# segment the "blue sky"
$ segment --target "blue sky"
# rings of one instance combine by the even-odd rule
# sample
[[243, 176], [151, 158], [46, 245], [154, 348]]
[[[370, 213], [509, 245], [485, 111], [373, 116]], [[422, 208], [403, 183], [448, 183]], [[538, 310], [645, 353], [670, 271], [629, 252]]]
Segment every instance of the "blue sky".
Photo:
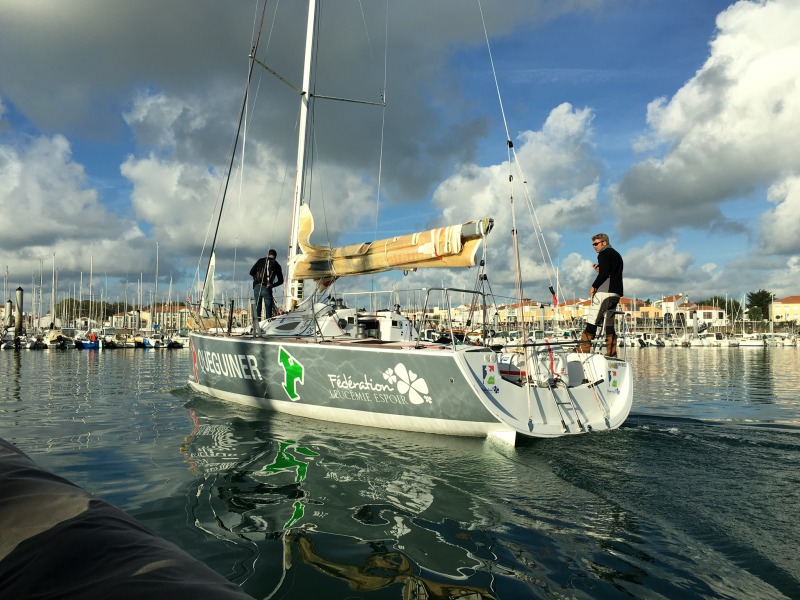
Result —
[[[508, 126], [566, 298], [585, 297], [593, 275], [590, 236], [605, 231], [626, 260], [626, 296], [654, 299], [678, 292], [698, 300], [713, 295], [736, 297], [764, 288], [782, 297], [799, 293], [800, 137], [800, 4], [795, 1], [647, 0], [481, 0]], [[136, 1], [76, 0], [69, 2], [0, 0], [0, 257], [8, 288], [29, 287], [43, 268], [46, 295], [55, 261], [61, 295], [88, 276], [92, 262], [94, 292], [113, 299], [134, 295], [141, 277], [145, 294], [154, 287], [156, 242], [159, 248], [159, 294], [163, 297], [172, 279], [175, 297], [184, 297], [206, 260], [202, 255], [241, 99], [258, 2], [209, 0]], [[513, 288], [505, 136], [476, 0], [408, 0], [387, 2], [343, 0], [323, 5], [318, 93], [377, 100], [384, 81], [384, 46], [387, 50], [387, 110], [317, 103], [315, 180], [312, 190], [317, 243], [344, 244], [493, 215], [497, 224], [487, 246], [491, 288], [504, 295]], [[229, 192], [218, 257], [219, 290], [246, 292], [248, 267], [271, 245], [285, 256], [293, 174], [297, 100], [288, 88], [260, 70], [254, 82], [244, 159]], [[289, 79], [299, 83], [305, 3], [270, 1], [259, 57]], [[525, 214], [518, 215], [526, 296], [547, 301], [547, 278]], [[379, 276], [368, 284], [380, 289], [470, 284], [473, 273], [432, 271]], [[364, 282], [340, 281], [344, 289]], [[381, 188], [376, 184], [381, 153]]]

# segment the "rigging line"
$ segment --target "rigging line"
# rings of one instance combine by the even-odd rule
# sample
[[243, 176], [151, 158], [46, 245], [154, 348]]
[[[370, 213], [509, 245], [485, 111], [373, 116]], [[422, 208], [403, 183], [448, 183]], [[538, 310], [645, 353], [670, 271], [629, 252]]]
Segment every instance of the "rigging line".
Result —
[[536, 237], [542, 257], [545, 259], [544, 264], [550, 285], [553, 286], [553, 277], [551, 271], [554, 271], [553, 261], [549, 252], [541, 225], [529, 191], [525, 180], [521, 171], [520, 163], [515, 150], [512, 145], [511, 152], [514, 158], [514, 164], [517, 168], [517, 172], [523, 182], [523, 188], [527, 206], [536, 230]]
[[[236, 269], [238, 253], [239, 235], [241, 220], [243, 187], [244, 183], [245, 157], [247, 135], [249, 120], [246, 105], [245, 107], [244, 114], [242, 142], [238, 172], [238, 192], [237, 197], [236, 226], [234, 246], [233, 268], [231, 279], [235, 291], [236, 273]], [[245, 98], [245, 105], [249, 101]]]
[[[512, 224], [512, 246], [515, 265], [515, 289], [522, 316], [522, 323], [520, 332], [520, 336], [524, 344], [527, 337], [527, 326], [525, 320], [525, 311], [519, 255], [518, 237], [514, 204], [513, 181], [513, 176], [509, 174], [510, 197]], [[527, 425], [531, 431], [533, 427], [532, 412], [531, 385], [525, 385], [527, 409], [529, 420]], [[529, 366], [533, 355], [528, 348], [523, 348], [523, 363], [526, 368], [528, 382], [531, 378], [530, 368]], [[509, 156], [509, 168], [511, 167], [510, 154], [513, 146], [510, 141], [507, 145]]]
[[[487, 276], [486, 280], [486, 285], [489, 289], [488, 296], [491, 298], [492, 306], [497, 307], [498, 303], [498, 298], [495, 294], [491, 285], [492, 284]], [[497, 310], [495, 307], [495, 312], [493, 316], [493, 320], [497, 320]]]
[[[375, 219], [373, 239], [377, 239], [378, 233], [380, 201], [382, 186], [382, 166], [385, 138], [386, 110], [386, 92], [388, 72], [387, 64], [388, 50], [388, 32], [389, 10], [389, 4], [387, 0], [386, 5], [385, 20], [384, 43], [384, 71], [382, 97], [382, 115], [381, 130], [379, 152], [379, 159], [375, 205]], [[371, 291], [375, 293], [375, 287], [376, 275], [374, 274], [370, 279]], [[371, 44], [369, 44], [371, 56], [372, 56], [372, 49]], [[362, 7], [362, 16], [363, 14], [363, 5]], [[369, 42], [368, 31], [367, 38]]]
[[388, 32], [389, 6], [387, 1], [385, 19], [384, 65], [384, 76], [382, 98], [383, 105], [381, 131], [379, 154], [379, 163], [376, 199], [375, 220], [375, 227], [374, 236], [377, 240], [378, 224], [378, 220], [382, 179], [382, 163], [385, 139], [386, 107], [386, 92], [387, 80]]
[[[215, 202], [211, 210], [206, 233], [198, 260], [193, 280], [192, 287], [193, 289], [195, 286], [195, 282], [199, 284], [200, 280], [200, 273], [202, 258], [205, 252], [206, 246], [213, 221], [213, 217], [217, 212], [223, 188], [223, 180], [221, 180], [219, 186]], [[229, 150], [229, 154], [235, 151], [235, 136], [233, 137]], [[218, 221], [222, 218], [221, 207], [219, 212]]]
[[299, 94], [303, 94], [302, 90], [290, 82], [262, 61], [256, 58], [253, 58], [254, 62], [260, 66], [272, 75], [281, 82], [286, 85], [295, 92]]
[[[472, 328], [472, 323], [477, 312], [478, 299], [477, 294], [478, 293], [481, 279], [480, 275], [483, 267], [479, 267], [476, 273], [475, 283], [473, 285], [473, 291], [477, 292], [470, 295], [471, 301], [470, 299], [469, 309], [467, 316], [466, 324], [468, 328]], [[465, 336], [467, 332], [465, 331]]]
[[[264, 51], [265, 59], [266, 61], [266, 55], [268, 54], [272, 36], [277, 18], [277, 13], [280, 0], [277, 0], [276, 4], [276, 8], [273, 13], [267, 38]], [[259, 75], [258, 82], [256, 86], [250, 114], [250, 119], [253, 120], [253, 115], [256, 109], [258, 95], [260, 91], [260, 87], [263, 80], [263, 76], [260, 72]], [[254, 53], [254, 59], [258, 64], [263, 65], [263, 63], [256, 58]], [[303, 92], [297, 90], [298, 94]], [[253, 37], [256, 36], [254, 32]]]
[[362, 100], [347, 98], [343, 97], [323, 95], [315, 94], [314, 99], [332, 100], [340, 102], [369, 105], [381, 107], [385, 106], [385, 101], [378, 102]]
[[[520, 164], [511, 140], [497, 75], [490, 44], [486, 24], [482, 7], [481, 0], [477, 0], [483, 28], [490, 63], [493, 76], [507, 142], [514, 160], [518, 173], [524, 184], [525, 180], [521, 172]], [[543, 234], [531, 202], [529, 193], [526, 185], [524, 185], [525, 193], [529, 206], [538, 229], [537, 234], [537, 242], [539, 242], [540, 252], [543, 258], [546, 256], [545, 267], [551, 287], [552, 285], [552, 279], [547, 261], [553, 264], [545, 241], [543, 250], [542, 248]]]
[[[496, 90], [504, 128], [507, 143], [509, 166], [511, 170], [511, 161], [512, 155], [516, 160], [516, 155], [510, 135], [508, 125], [501, 94], [496, 70], [489, 40], [488, 32], [482, 7], [481, 0], [477, 0], [480, 15], [491, 68]], [[509, 173], [509, 182], [512, 189], [511, 194], [512, 235], [515, 265], [515, 282], [518, 299], [522, 302], [523, 294], [518, 244], [517, 230], [513, 196], [513, 177]], [[524, 311], [523, 307], [523, 329], [521, 333], [525, 335]]]
[[[265, 61], [269, 51], [273, 33], [275, 28], [280, 2], [280, 0], [277, 0], [273, 13], [264, 50]], [[277, 205], [280, 205], [284, 195], [286, 180], [290, 166], [287, 164], [284, 170], [284, 176], [281, 183], [281, 190], [278, 197]], [[272, 246], [272, 242], [275, 238], [275, 233], [279, 219], [276, 218], [272, 220], [272, 228], [267, 246], [268, 250]], [[255, 111], [256, 101], [259, 95], [261, 83], [263, 79], [260, 74], [256, 88], [252, 111]], [[247, 284], [247, 295], [245, 307], [249, 307], [251, 304], [250, 296], [252, 287]], [[263, 63], [258, 63], [263, 65], [268, 71], [272, 71]], [[283, 302], [284, 292], [281, 295], [281, 305]], [[278, 79], [282, 79], [279, 75], [275, 74]]]
[[[365, 34], [370, 53], [371, 58], [374, 58], [374, 54], [372, 48], [371, 41], [369, 37], [369, 33], [362, 1], [359, 0], [359, 5], [361, 12], [362, 19], [364, 26]], [[387, 8], [388, 10], [388, 3]]]
[[[524, 317], [524, 308], [523, 301], [524, 295], [521, 271], [519, 247], [514, 194], [513, 176], [509, 173], [509, 179], [510, 195], [509, 200], [511, 205], [512, 231], [512, 245], [514, 265], [515, 283], [515, 292], [517, 301], [520, 303], [523, 317], [522, 322], [521, 333], [523, 341], [527, 336], [527, 329]], [[509, 166], [511, 165], [510, 158], [511, 145], [509, 144], [508, 148], [509, 154]]]
[[[264, 51], [265, 61], [269, 51], [272, 37], [276, 24], [280, 1], [281, 0], [277, 0], [275, 5], [265, 45]], [[290, 165], [287, 163], [285, 167], [277, 202], [276, 206], [282, 205], [281, 201], [284, 196]], [[276, 218], [272, 220], [272, 226], [266, 247], [264, 251], [265, 256], [268, 249], [272, 248], [272, 244], [276, 237], [275, 233], [278, 226], [279, 220]], [[263, 62], [255, 59], [257, 63], [281, 80], [288, 84], [293, 90], [302, 95], [302, 91], [287, 82], [279, 75], [273, 71]], [[260, 73], [255, 90], [251, 111], [251, 120], [256, 107], [258, 95], [263, 78]], [[295, 132], [299, 127], [299, 107], [295, 123]], [[250, 289], [248, 286], [248, 306], [249, 302]]]
[[481, 338], [484, 345], [488, 338], [488, 332], [490, 328], [487, 324], [486, 319], [488, 315], [486, 295], [486, 287], [488, 287], [488, 276], [485, 274], [487, 261], [487, 237], [485, 233], [482, 234], [482, 257], [479, 264], [478, 277], [475, 288], [480, 294], [480, 299], [482, 303], [481, 308]]
[[[383, 107], [379, 157], [379, 165], [377, 181], [375, 236], [377, 238], [378, 218], [378, 208], [380, 201], [380, 192], [382, 184], [382, 164], [384, 145], [386, 116], [385, 112], [386, 104], [386, 97], [385, 93], [388, 68], [388, 1], [386, 7], [385, 28], [384, 71], [384, 83], [381, 95], [381, 102], [376, 102], [357, 100], [340, 97], [317, 95], [313, 89], [308, 91], [309, 109], [311, 126], [309, 128], [309, 136], [311, 140], [310, 164], [319, 159], [319, 149], [314, 127], [315, 113], [315, 103], [311, 100], [324, 99]], [[328, 226], [327, 212], [325, 206], [324, 194], [322, 201], [323, 218], [327, 243], [331, 246], [331, 238]], [[315, 61], [321, 45], [318, 41], [314, 47]], [[314, 171], [313, 167], [308, 169], [308, 176], [309, 180], [313, 179]], [[371, 43], [367, 34], [367, 40], [371, 56], [373, 55]], [[316, 17], [319, 22], [322, 18], [320, 7]], [[310, 180], [308, 184], [304, 189], [311, 189], [312, 184]], [[362, 6], [362, 15], [366, 26], [366, 20], [364, 16]], [[372, 281], [374, 292], [374, 275]], [[269, 68], [262, 64], [266, 68], [272, 72]], [[314, 73], [316, 81], [316, 69]]]
[[[245, 99], [246, 106], [244, 110], [242, 145], [239, 164], [237, 171], [239, 186], [237, 200], [236, 222], [234, 248], [233, 268], [231, 278], [234, 297], [242, 300], [236, 292], [236, 267], [238, 263], [238, 247], [240, 239], [239, 233], [241, 223], [246, 147], [248, 124], [253, 117], [262, 79], [260, 74], [253, 95], [253, 102], [250, 104], [249, 93]], [[252, 44], [259, 32], [255, 29], [258, 21], [258, 3], [256, 2], [251, 41], [253, 60], [259, 61], [255, 58], [256, 49]], [[277, 14], [277, 9], [273, 15], [267, 42], [268, 47]]]
[[275, 5], [275, 10], [273, 13], [273, 17], [270, 26], [269, 32], [265, 46], [264, 52], [265, 56], [269, 53], [269, 49], [271, 44], [272, 35], [274, 31], [275, 25], [277, 21], [277, 16], [280, 4], [280, 0], [276, 0]]
[[485, 20], [483, 11], [482, 9], [481, 0], [477, 0], [479, 10], [488, 52], [489, 59], [494, 80], [500, 108], [503, 123], [506, 135], [506, 139], [510, 142], [511, 138], [509, 133], [508, 126], [503, 104], [497, 75], [494, 63]]
[[[320, 183], [319, 189], [319, 193], [321, 196], [320, 202], [322, 205], [322, 216], [325, 229], [325, 237], [329, 247], [332, 247], [332, 243], [329, 229], [328, 222], [325, 198], [325, 187], [324, 181]], [[311, 160], [312, 164], [319, 156], [318, 142], [315, 131], [312, 133], [311, 156], [312, 156]], [[322, 179], [323, 175], [320, 173], [318, 178]], [[308, 176], [313, 179], [313, 175]]]
[[237, 145], [246, 109], [254, 65], [254, 58], [257, 51], [269, 0], [264, 0], [263, 8], [260, 19], [256, 39], [251, 51], [244, 95], [238, 121], [236, 132], [232, 146], [229, 163], [222, 193], [219, 209], [219, 215], [215, 229], [206, 271], [206, 275], [210, 269], [212, 257], [215, 249], [222, 219], [227, 191], [231, 176], [231, 171], [235, 157], [235, 149]]
[[481, 310], [481, 322], [482, 338], [485, 338], [485, 333], [487, 328], [485, 320], [486, 312], [486, 300], [483, 282], [489, 279], [485, 277], [487, 252], [486, 248], [487, 242], [487, 237], [485, 232], [481, 233], [482, 241], [482, 256], [479, 262], [473, 289], [475, 293], [472, 294], [472, 298], [468, 315], [468, 321], [471, 322], [479, 309]]

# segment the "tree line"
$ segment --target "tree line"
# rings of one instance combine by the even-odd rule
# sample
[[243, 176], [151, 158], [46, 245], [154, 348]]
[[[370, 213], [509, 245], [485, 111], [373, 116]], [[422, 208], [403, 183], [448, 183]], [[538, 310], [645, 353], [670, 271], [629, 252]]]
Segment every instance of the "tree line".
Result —
[[[769, 306], [773, 302], [774, 294], [766, 290], [762, 289], [755, 292], [748, 293], [746, 297], [746, 308], [748, 312], [748, 316], [751, 321], [759, 321], [769, 317]], [[741, 304], [739, 301], [718, 296], [711, 296], [713, 297], [693, 302], [699, 306], [715, 306], [725, 309], [729, 317], [737, 319], [743, 319], [743, 312]]]
[[55, 314], [60, 318], [70, 320], [80, 317], [85, 317], [90, 316], [93, 318], [106, 319], [116, 314], [139, 309], [139, 307], [121, 302], [94, 301], [86, 300], [79, 301], [71, 298], [67, 298], [56, 303], [55, 308]]

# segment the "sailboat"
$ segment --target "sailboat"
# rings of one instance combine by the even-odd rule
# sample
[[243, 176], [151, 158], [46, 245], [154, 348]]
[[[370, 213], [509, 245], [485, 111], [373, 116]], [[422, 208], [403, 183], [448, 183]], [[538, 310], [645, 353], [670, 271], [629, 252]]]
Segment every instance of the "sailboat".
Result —
[[[318, 0], [309, 0], [306, 50], [301, 91], [297, 168], [287, 270], [286, 313], [259, 322], [248, 336], [225, 331], [216, 319], [208, 319], [208, 286], [203, 294], [202, 308], [198, 308], [189, 337], [192, 359], [191, 388], [215, 398], [302, 417], [348, 424], [456, 436], [493, 437], [513, 444], [521, 438], [550, 438], [619, 428], [630, 412], [633, 392], [632, 371], [627, 361], [595, 353], [577, 354], [572, 346], [545, 338], [502, 350], [490, 346], [488, 329], [480, 345], [461, 344], [449, 316], [445, 316], [443, 334], [436, 340], [421, 339], [417, 327], [396, 305], [382, 311], [347, 307], [342, 298], [324, 297], [329, 285], [340, 277], [422, 268], [486, 268], [482, 250], [495, 222], [489, 217], [368, 243], [334, 248], [312, 243], [313, 217], [305, 197], [306, 145], [313, 63]], [[483, 290], [442, 288], [426, 292], [440, 296], [448, 309], [463, 295], [473, 295], [478, 307], [490, 304]], [[304, 283], [311, 279], [317, 290], [304, 299]], [[205, 281], [209, 287], [214, 254], [212, 246]], [[256, 51], [251, 52], [251, 74]]]

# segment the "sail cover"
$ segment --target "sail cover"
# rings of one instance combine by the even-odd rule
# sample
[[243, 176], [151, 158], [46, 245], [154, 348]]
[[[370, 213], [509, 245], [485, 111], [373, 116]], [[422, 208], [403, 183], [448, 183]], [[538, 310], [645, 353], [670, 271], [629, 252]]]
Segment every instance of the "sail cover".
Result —
[[311, 244], [309, 240], [314, 228], [313, 217], [306, 204], [300, 208], [300, 218], [298, 230], [298, 244], [302, 252], [296, 256], [294, 264], [294, 279], [332, 280], [338, 277], [376, 273], [391, 270], [410, 270], [418, 268], [442, 268], [468, 267], [476, 265], [476, 254], [484, 237], [491, 231], [494, 221], [490, 217], [457, 225], [448, 226], [371, 242], [333, 248]]

